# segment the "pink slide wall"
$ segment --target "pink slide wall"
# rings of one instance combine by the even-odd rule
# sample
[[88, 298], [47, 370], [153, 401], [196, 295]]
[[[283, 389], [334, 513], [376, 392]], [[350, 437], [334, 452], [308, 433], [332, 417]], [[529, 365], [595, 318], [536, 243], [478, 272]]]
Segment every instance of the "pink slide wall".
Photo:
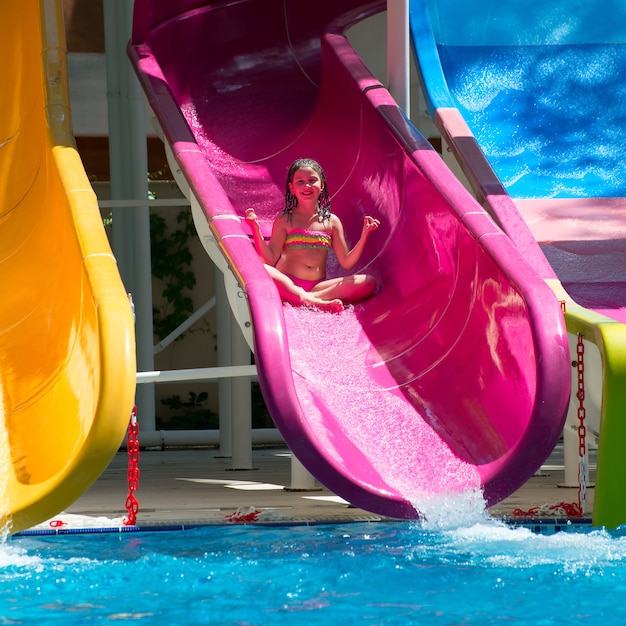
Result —
[[[277, 0], [213, 2], [137, 0], [129, 55], [181, 169], [199, 201], [218, 244], [248, 298], [254, 331], [255, 357], [264, 398], [276, 424], [292, 451], [319, 481], [356, 506], [391, 517], [416, 518], [421, 501], [439, 495], [481, 488], [488, 504], [496, 503], [522, 485], [550, 454], [561, 433], [570, 391], [570, 364], [564, 322], [556, 297], [489, 217], [454, 178], [435, 151], [405, 118], [385, 88], [371, 75], [342, 33], [349, 25], [385, 8], [385, 2], [323, 1], [311, 6]], [[343, 219], [348, 239], [356, 240], [365, 213], [381, 219], [358, 269], [376, 275], [380, 286], [372, 298], [339, 314], [284, 306], [255, 252], [242, 216], [246, 207], [254, 205], [266, 229], [281, 207], [287, 168], [295, 158], [314, 157], [325, 168], [334, 211]]]

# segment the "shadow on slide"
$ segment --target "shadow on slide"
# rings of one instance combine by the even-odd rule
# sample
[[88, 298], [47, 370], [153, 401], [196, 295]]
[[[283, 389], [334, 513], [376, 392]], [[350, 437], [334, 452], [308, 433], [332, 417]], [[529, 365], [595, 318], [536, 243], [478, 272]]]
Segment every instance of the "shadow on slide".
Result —
[[10, 532], [16, 532], [51, 518], [79, 497], [104, 470], [120, 446], [132, 411], [135, 383], [134, 325], [132, 312], [109, 247], [96, 200], [77, 153], [71, 130], [61, 1], [45, 0], [40, 2], [3, 2], [0, 7], [0, 56], [4, 60], [0, 106], [0, 280], [3, 304], [0, 308], [0, 413], [4, 427], [0, 447], [3, 461], [2, 516]]
[[[356, 506], [391, 517], [408, 518], [427, 513], [431, 498], [481, 488], [490, 506], [520, 487], [549, 455], [561, 433], [570, 392], [570, 364], [563, 317], [556, 297], [482, 208], [465, 191], [424, 138], [407, 121], [385, 88], [370, 74], [343, 34], [350, 25], [384, 9], [385, 2], [319, 1], [314, 9], [282, 0], [219, 2], [136, 0], [129, 55], [174, 158], [220, 256], [216, 264], [234, 276], [247, 301], [253, 332], [253, 346], [264, 398], [276, 424], [294, 454], [321, 483]], [[281, 207], [287, 168], [295, 157], [315, 157], [326, 171], [334, 211], [341, 216], [349, 240], [358, 237], [364, 213], [381, 219], [381, 227], [371, 236], [361, 268], [377, 276], [380, 288], [372, 298], [338, 315], [283, 304], [255, 252], [242, 219], [245, 208], [254, 205], [268, 234], [273, 217]]]

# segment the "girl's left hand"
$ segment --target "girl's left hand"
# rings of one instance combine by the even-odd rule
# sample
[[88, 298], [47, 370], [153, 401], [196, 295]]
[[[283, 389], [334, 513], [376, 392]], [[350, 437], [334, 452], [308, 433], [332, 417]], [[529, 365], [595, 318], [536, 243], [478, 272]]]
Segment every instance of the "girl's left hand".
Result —
[[372, 231], [376, 229], [380, 226], [380, 221], [377, 219], [370, 216], [365, 216], [364, 219], [363, 231], [368, 232]]
[[246, 208], [244, 216], [246, 221], [251, 222], [256, 222], [257, 220], [257, 216], [255, 211], [254, 208]]

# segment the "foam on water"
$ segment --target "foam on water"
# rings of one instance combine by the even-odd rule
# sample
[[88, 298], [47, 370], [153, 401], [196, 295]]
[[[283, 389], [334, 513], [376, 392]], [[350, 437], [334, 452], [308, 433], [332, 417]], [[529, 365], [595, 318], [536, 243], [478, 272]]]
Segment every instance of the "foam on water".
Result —
[[9, 542], [5, 539], [0, 545], [0, 582], [12, 580], [15, 570], [11, 568], [22, 568], [37, 571], [42, 571], [45, 560], [39, 554], [30, 554], [25, 550], [12, 542]]
[[0, 612], [9, 623], [83, 624], [87, 615], [94, 624], [133, 619], [146, 624], [293, 624], [294, 612], [308, 624], [467, 624], [479, 626], [512, 622], [556, 626], [567, 616], [569, 623], [592, 623], [601, 614], [604, 626], [620, 626], [624, 623], [623, 594], [626, 589], [626, 536], [604, 531], [560, 533], [548, 536], [535, 535], [525, 528], [510, 528], [498, 521], [487, 521], [447, 530], [432, 530], [417, 522], [376, 523], [287, 527], [253, 526], [215, 526], [177, 532], [119, 533], [15, 538], [0, 548]]
[[588, 532], [562, 532], [546, 535], [532, 533], [530, 529], [522, 527], [509, 527], [497, 520], [459, 528], [448, 532], [450, 553], [470, 555], [472, 563], [494, 568], [531, 570], [534, 568], [553, 567], [552, 571], [564, 576], [572, 575], [581, 576], [610, 575], [616, 567], [623, 568], [626, 563], [626, 537], [600, 529], [592, 530]]

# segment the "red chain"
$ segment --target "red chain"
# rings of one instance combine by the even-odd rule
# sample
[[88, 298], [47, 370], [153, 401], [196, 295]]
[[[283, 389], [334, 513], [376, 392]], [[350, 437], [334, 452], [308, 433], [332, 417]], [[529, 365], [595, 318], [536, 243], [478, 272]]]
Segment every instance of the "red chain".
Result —
[[251, 522], [258, 521], [261, 511], [252, 507], [247, 510], [243, 507], [239, 507], [236, 511], [229, 515], [225, 516], [228, 521], [234, 523], [239, 523], [243, 524]]
[[129, 492], [126, 501], [126, 508], [128, 512], [128, 516], [123, 521], [124, 525], [135, 525], [137, 514], [139, 510], [139, 504], [134, 495], [138, 488], [140, 472], [138, 465], [140, 456], [138, 435], [139, 429], [137, 419], [137, 409], [134, 405], [127, 433], [127, 449], [129, 457], [128, 464], [128, 486]]
[[584, 404], [585, 396], [584, 373], [584, 348], [583, 337], [580, 332], [578, 335], [577, 354], [577, 362], [578, 384], [577, 397], [579, 401], [578, 411], [579, 459], [579, 483], [578, 502], [581, 512], [585, 514], [587, 501], [587, 492], [588, 476], [586, 454], [586, 428], [585, 424], [586, 416], [586, 410]]
[[560, 502], [550, 505], [545, 505], [532, 507], [527, 510], [517, 508], [512, 511], [512, 516], [521, 516], [530, 517], [543, 516], [547, 517], [554, 516], [573, 518], [582, 517], [582, 512], [578, 503], [572, 503]]
[[[578, 503], [568, 503], [562, 502], [550, 505], [537, 506], [527, 510], [516, 509], [511, 513], [515, 516], [552, 515], [565, 515], [569, 517], [581, 517], [586, 513], [588, 476], [586, 458], [586, 428], [585, 424], [586, 414], [584, 403], [585, 398], [584, 377], [584, 349], [583, 336], [579, 332], [577, 346], [577, 392], [576, 396], [579, 402], [578, 410], [579, 460], [579, 480]], [[564, 302], [561, 303], [562, 309], [565, 313]]]

